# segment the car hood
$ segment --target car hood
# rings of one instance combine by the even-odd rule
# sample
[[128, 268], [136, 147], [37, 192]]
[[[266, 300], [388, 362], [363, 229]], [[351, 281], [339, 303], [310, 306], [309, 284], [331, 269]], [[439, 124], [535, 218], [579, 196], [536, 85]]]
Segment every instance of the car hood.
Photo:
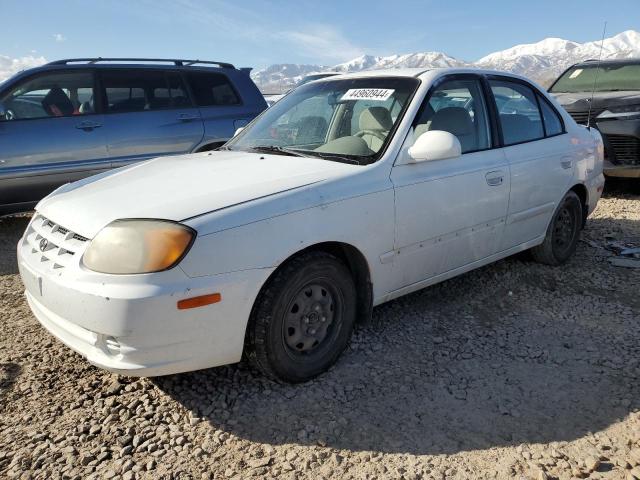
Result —
[[[640, 104], [640, 91], [616, 91], [612, 92], [597, 92], [593, 95], [592, 110], [603, 110], [611, 107], [622, 106], [633, 104]], [[592, 92], [579, 92], [575, 93], [551, 93], [567, 111], [587, 111], [591, 102]]]
[[91, 238], [103, 227], [116, 219], [131, 218], [154, 218], [178, 221], [319, 182], [353, 170], [357, 166], [321, 159], [252, 153], [221, 151], [160, 158], [98, 175], [63, 186], [41, 201], [36, 208], [40, 213], [54, 222], [85, 237]]

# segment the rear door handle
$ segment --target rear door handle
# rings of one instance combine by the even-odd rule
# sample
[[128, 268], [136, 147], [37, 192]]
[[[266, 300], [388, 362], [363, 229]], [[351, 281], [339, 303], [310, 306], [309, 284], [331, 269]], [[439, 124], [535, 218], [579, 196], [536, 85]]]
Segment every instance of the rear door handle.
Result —
[[178, 120], [180, 121], [187, 122], [200, 119], [200, 117], [196, 115], [190, 114], [182, 113], [178, 115]]
[[502, 171], [491, 171], [493, 172], [488, 172], [485, 176], [487, 184], [490, 186], [499, 186], [503, 184], [504, 182], [504, 172]]
[[96, 122], [90, 121], [83, 121], [75, 126], [75, 128], [80, 129], [86, 131], [90, 131], [96, 128], [98, 128], [102, 126], [102, 124]]

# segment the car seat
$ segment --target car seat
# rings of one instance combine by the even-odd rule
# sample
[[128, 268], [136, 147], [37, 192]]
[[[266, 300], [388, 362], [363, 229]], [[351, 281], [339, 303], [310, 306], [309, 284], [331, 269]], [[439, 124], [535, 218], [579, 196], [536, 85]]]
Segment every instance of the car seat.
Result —
[[73, 115], [75, 112], [75, 107], [69, 98], [60, 87], [53, 87], [43, 99], [41, 103], [43, 108], [48, 115], [56, 117], [67, 116]]
[[393, 126], [393, 122], [389, 110], [384, 107], [369, 107], [362, 111], [359, 117], [359, 130], [354, 136], [362, 138], [370, 149], [375, 152], [379, 151], [383, 144], [389, 132]]

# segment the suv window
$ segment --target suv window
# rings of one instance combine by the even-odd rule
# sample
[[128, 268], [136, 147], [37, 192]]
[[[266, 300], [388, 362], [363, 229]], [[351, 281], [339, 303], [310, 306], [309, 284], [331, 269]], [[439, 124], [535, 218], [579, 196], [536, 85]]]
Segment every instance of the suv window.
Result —
[[188, 80], [191, 86], [197, 105], [202, 107], [211, 106], [219, 106], [238, 105], [241, 103], [239, 98], [227, 77], [223, 74], [202, 72], [190, 72], [188, 75]]
[[542, 113], [546, 136], [552, 136], [560, 134], [564, 132], [562, 120], [557, 112], [549, 103], [546, 99], [539, 95], [538, 96], [539, 103]]
[[100, 73], [105, 94], [107, 113], [118, 113], [155, 110], [188, 106], [190, 103], [184, 83], [180, 75], [174, 72], [131, 70], [122, 71], [104, 71]]
[[545, 138], [542, 120], [535, 93], [532, 89], [522, 84], [506, 80], [491, 80], [489, 81], [497, 106], [505, 145], [511, 145]]
[[32, 119], [54, 117], [62, 117], [94, 113], [94, 84], [93, 75], [88, 72], [73, 72], [71, 73], [53, 73], [41, 75], [27, 80], [21, 83], [0, 99], [8, 113], [6, 120]]
[[437, 130], [446, 131], [456, 136], [461, 144], [463, 153], [487, 149], [491, 147], [490, 130], [486, 105], [479, 80], [474, 79], [446, 80], [434, 90], [423, 105], [414, 123], [414, 139], [426, 131]]

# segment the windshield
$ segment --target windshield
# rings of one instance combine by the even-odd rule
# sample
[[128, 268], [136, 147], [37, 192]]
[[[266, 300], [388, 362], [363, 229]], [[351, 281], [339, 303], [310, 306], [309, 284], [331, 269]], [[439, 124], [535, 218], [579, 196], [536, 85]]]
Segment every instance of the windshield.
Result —
[[362, 164], [372, 163], [381, 156], [419, 83], [415, 78], [374, 77], [368, 78], [333, 80], [310, 83], [296, 89], [263, 113], [254, 123], [225, 145], [225, 149], [251, 151], [270, 150], [275, 153], [317, 157]]
[[614, 91], [631, 91], [640, 90], [640, 64], [602, 64], [598, 67], [595, 63], [592, 65], [583, 65], [573, 67], [563, 74], [552, 87], [550, 91], [554, 93], [567, 93], [590, 92], [593, 90], [597, 70], [597, 82], [595, 91], [599, 92]]

